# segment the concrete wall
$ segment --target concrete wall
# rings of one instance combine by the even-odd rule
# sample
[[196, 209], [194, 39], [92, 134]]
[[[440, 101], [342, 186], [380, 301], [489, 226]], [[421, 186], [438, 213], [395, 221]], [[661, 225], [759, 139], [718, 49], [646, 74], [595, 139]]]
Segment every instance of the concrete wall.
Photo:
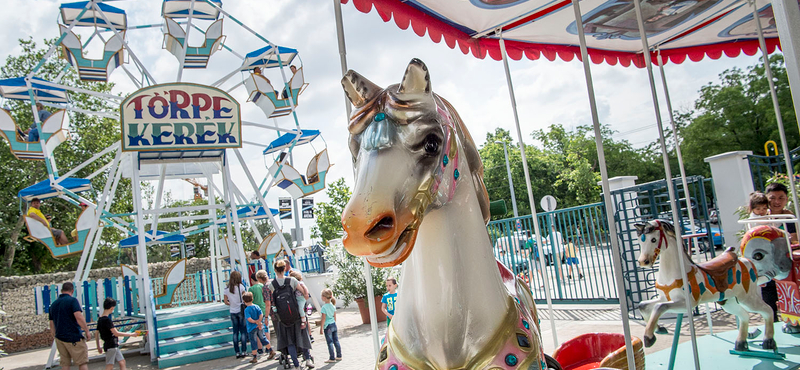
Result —
[[749, 194], [754, 191], [752, 176], [747, 156], [754, 154], [750, 151], [736, 151], [719, 154], [703, 160], [710, 165], [717, 201], [718, 217], [722, 227], [726, 246], [738, 246], [739, 242], [736, 234], [747, 226], [738, 223], [738, 217], [735, 213], [738, 207], [749, 204]]
[[[72, 280], [75, 272], [64, 272], [39, 275], [0, 277], [0, 309], [6, 312], [6, 316], [0, 316], [0, 326], [8, 326], [3, 331], [15, 341], [4, 343], [4, 350], [10, 353], [49, 346], [53, 338], [49, 328], [48, 314], [36, 315], [35, 306], [34, 287], [55, 284], [59, 285]], [[91, 270], [89, 280], [95, 280], [115, 277], [119, 278], [122, 274], [119, 267]], [[192, 258], [187, 261], [187, 275], [210, 268], [210, 258]], [[163, 277], [173, 262], [162, 262], [149, 264], [149, 272], [151, 277]]]

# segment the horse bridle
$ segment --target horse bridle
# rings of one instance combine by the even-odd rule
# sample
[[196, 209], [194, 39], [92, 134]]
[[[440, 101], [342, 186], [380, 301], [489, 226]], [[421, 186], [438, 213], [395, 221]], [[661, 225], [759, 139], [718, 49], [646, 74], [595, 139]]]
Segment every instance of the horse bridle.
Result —
[[[657, 259], [661, 251], [662, 246], [662, 242], [665, 248], [668, 244], [666, 234], [660, 221], [656, 220], [655, 221], [658, 226], [659, 234], [659, 238], [657, 246], [654, 251], [653, 262], [654, 264]], [[642, 234], [642, 242], [646, 241], [646, 234]]]

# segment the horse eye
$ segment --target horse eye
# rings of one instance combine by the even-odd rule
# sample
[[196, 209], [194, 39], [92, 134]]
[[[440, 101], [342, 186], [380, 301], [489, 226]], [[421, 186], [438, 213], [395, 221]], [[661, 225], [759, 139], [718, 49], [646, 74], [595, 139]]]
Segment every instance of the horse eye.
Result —
[[439, 150], [439, 145], [440, 145], [438, 136], [433, 135], [428, 135], [425, 140], [424, 145], [424, 149], [426, 153], [426, 154], [433, 155], [437, 154]]
[[753, 259], [754, 259], [758, 261], [762, 260], [764, 258], [764, 254], [761, 252], [756, 252], [755, 254], [754, 252]]
[[651, 243], [655, 243], [656, 242], [656, 238], [652, 238], [651, 241]]

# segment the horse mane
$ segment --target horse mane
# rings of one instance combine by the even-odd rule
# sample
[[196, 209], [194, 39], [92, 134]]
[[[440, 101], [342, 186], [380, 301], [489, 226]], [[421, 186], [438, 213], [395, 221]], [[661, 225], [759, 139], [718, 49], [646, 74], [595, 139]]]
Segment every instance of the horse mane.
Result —
[[477, 148], [463, 121], [453, 106], [445, 99], [434, 93], [431, 94], [432, 99], [404, 99], [397, 93], [399, 84], [395, 84], [384, 89], [352, 113], [348, 127], [350, 134], [350, 143], [351, 153], [357, 153], [360, 142], [360, 135], [373, 121], [375, 114], [383, 112], [399, 125], [407, 125], [423, 118], [438, 120], [439, 114], [436, 108], [437, 101], [446, 109], [456, 127], [457, 136], [465, 153], [465, 158], [470, 171], [483, 219], [487, 224], [490, 218], [489, 199], [487, 190], [483, 180], [484, 168]]

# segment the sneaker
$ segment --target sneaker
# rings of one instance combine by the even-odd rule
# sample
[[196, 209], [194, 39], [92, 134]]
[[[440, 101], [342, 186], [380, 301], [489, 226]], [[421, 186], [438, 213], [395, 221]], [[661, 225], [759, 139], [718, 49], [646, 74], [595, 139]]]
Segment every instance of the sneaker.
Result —
[[251, 360], [250, 363], [254, 363], [252, 364], [258, 363], [258, 359], [257, 356], [253, 355]]
[[307, 358], [305, 362], [305, 366], [309, 369], [313, 369], [315, 367], [314, 363], [313, 358]]
[[244, 357], [245, 357], [245, 355], [241, 353], [237, 353], [239, 354], [236, 354], [236, 359], [240, 359]]
[[340, 356], [338, 357], [336, 357], [336, 361], [341, 361], [342, 359], [342, 357]]
[[327, 363], [334, 363], [337, 361], [334, 359], [329, 359], [323, 362]]
[[579, 279], [583, 279], [584, 277], [584, 275], [583, 274], [579, 274]]

